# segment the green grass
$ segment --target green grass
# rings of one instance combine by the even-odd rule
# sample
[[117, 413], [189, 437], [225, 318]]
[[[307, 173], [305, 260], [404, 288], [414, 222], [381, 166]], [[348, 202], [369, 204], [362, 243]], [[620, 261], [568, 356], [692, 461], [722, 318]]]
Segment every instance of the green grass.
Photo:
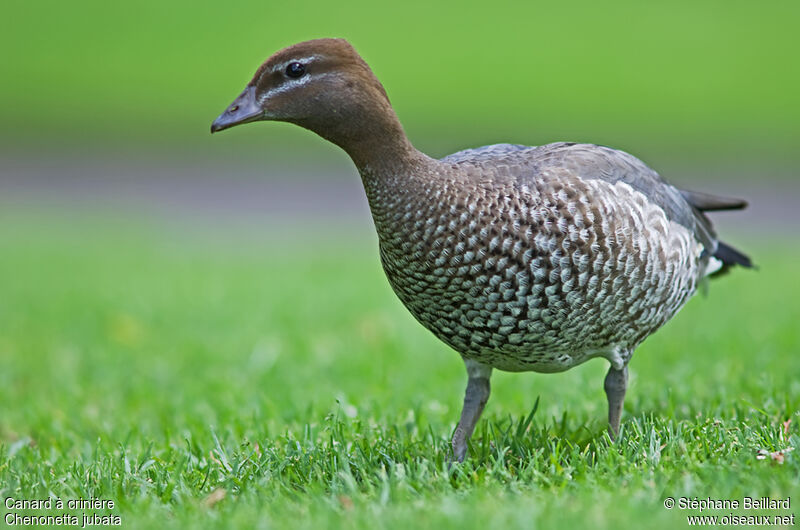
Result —
[[[621, 441], [612, 445], [605, 434], [604, 362], [593, 361], [561, 375], [494, 374], [492, 396], [465, 464], [448, 469], [448, 440], [458, 414], [465, 380], [460, 359], [412, 320], [389, 290], [370, 242], [326, 235], [229, 239], [225, 226], [207, 235], [188, 235], [161, 226], [6, 210], [0, 216], [0, 498], [112, 498], [125, 527], [360, 528], [501, 528], [686, 526], [686, 516], [700, 512], [664, 509], [665, 497], [735, 498], [797, 494], [800, 474], [800, 417], [800, 344], [796, 246], [745, 244], [762, 267], [758, 272], [739, 271], [712, 284], [709, 298], [696, 297], [678, 317], [645, 343], [634, 357]], [[784, 451], [784, 463], [758, 454]]]

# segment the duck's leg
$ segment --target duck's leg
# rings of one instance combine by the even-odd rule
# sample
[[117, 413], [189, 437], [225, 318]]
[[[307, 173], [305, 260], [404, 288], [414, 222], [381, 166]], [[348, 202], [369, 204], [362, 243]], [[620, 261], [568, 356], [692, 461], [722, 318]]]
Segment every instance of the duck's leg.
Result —
[[490, 394], [490, 379], [492, 368], [486, 365], [470, 360], [465, 360], [468, 379], [461, 416], [452, 439], [453, 458], [459, 462], [463, 462], [467, 448], [467, 443], [471, 436], [478, 421]]
[[627, 387], [628, 375], [627, 363], [620, 369], [616, 369], [613, 364], [609, 369], [604, 382], [604, 387], [608, 401], [608, 419], [609, 423], [608, 428], [612, 440], [616, 440], [619, 434], [621, 416]]

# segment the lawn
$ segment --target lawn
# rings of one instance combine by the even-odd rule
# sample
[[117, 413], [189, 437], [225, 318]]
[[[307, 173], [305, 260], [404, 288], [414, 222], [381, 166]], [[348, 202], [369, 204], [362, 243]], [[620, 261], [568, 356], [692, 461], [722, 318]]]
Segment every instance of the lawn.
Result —
[[[10, 208], [0, 214], [0, 498], [113, 499], [113, 510], [73, 510], [117, 515], [125, 528], [241, 527], [246, 528], [502, 528], [687, 526], [686, 515], [731, 513], [663, 508], [665, 498], [787, 497], [800, 491], [800, 412], [798, 246], [759, 241], [744, 244], [760, 265], [760, 271], [739, 271], [710, 285], [709, 297], [698, 296], [675, 319], [643, 345], [634, 357], [621, 439], [614, 445], [605, 434], [604, 362], [595, 360], [562, 375], [495, 373], [491, 398], [466, 463], [448, 468], [448, 445], [466, 380], [459, 357], [415, 323], [392, 294], [380, 270], [373, 241], [338, 234], [238, 236], [219, 226], [213, 233], [187, 232], [137, 220], [24, 212]], [[791, 510], [733, 511], [743, 515], [791, 514]], [[53, 509], [25, 511], [33, 516], [66, 511]]]

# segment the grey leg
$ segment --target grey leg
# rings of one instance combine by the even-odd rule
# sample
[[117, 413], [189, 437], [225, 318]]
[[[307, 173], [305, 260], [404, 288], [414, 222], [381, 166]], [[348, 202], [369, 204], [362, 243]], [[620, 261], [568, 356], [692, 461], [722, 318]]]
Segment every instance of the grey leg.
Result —
[[619, 434], [621, 416], [627, 387], [628, 375], [627, 365], [619, 370], [612, 365], [609, 369], [604, 382], [604, 388], [607, 396], [609, 409], [608, 416], [609, 423], [608, 428], [612, 440], [616, 440]]
[[490, 394], [490, 379], [492, 368], [472, 360], [465, 360], [468, 377], [468, 381], [460, 420], [452, 438], [452, 446], [454, 458], [459, 462], [463, 462], [467, 449], [467, 443], [471, 436], [478, 421]]

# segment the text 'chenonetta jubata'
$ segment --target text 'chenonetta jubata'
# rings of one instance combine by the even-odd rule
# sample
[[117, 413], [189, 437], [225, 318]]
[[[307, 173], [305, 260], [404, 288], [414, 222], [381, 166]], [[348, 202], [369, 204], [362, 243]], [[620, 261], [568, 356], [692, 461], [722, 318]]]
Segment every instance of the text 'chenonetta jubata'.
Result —
[[627, 365], [636, 346], [678, 312], [707, 276], [718, 274], [735, 265], [750, 266], [749, 258], [719, 241], [703, 211], [744, 208], [745, 202], [675, 189], [635, 157], [623, 152], [591, 144], [557, 143], [536, 147], [502, 144], [461, 151], [436, 161], [411, 146], [382, 86], [368, 66], [345, 39], [322, 39], [299, 43], [275, 53], [260, 68], [240, 96], [212, 123], [211, 132], [258, 120], [286, 121], [305, 127], [346, 150], [361, 174], [378, 236], [382, 264], [392, 288], [416, 319], [464, 357], [468, 380], [462, 413], [452, 441], [455, 459], [463, 460], [470, 437], [489, 396], [491, 368], [509, 371], [560, 372], [598, 356], [612, 364], [605, 379], [610, 434], [617, 437], [627, 382]]

